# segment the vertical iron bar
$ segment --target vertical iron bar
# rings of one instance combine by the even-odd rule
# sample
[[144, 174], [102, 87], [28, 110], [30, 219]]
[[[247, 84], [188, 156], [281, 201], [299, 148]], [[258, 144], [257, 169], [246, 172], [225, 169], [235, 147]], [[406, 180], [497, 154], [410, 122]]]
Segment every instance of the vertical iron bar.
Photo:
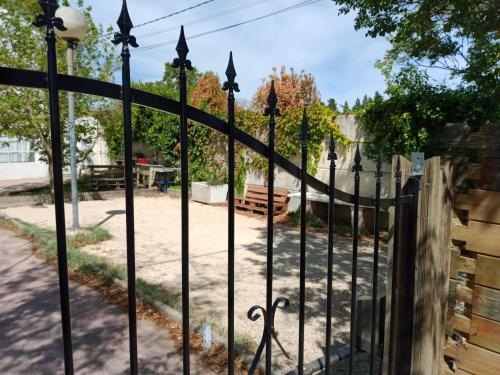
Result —
[[337, 156], [335, 152], [335, 146], [333, 134], [331, 132], [328, 158], [330, 162], [329, 199], [328, 212], [328, 255], [327, 286], [327, 297], [326, 301], [327, 305], [326, 312], [326, 324], [325, 367], [325, 375], [330, 375], [331, 340], [332, 330], [331, 326], [332, 316], [333, 284], [333, 239], [335, 195], [335, 172]]
[[[268, 204], [267, 227], [267, 259], [266, 282], [266, 311], [271, 313], [273, 306], [273, 240], [274, 218], [274, 180], [275, 150], [275, 117], [279, 115], [279, 110], [276, 106], [278, 101], [275, 90], [274, 81], [271, 81], [271, 86], [268, 98], [268, 106], [264, 114], [269, 116], [268, 165]], [[268, 334], [266, 342], [266, 374], [270, 375], [272, 370], [272, 335]], [[268, 319], [268, 325], [272, 324], [272, 319]], [[268, 326], [268, 332], [272, 332], [272, 327]]]
[[185, 38], [183, 25], [181, 27], [180, 36], [176, 49], [178, 56], [173, 63], [174, 68], [180, 68], [179, 73], [179, 88], [180, 118], [181, 166], [181, 220], [182, 224], [181, 235], [182, 259], [182, 319], [183, 341], [183, 371], [184, 375], [190, 374], [190, 343], [189, 330], [190, 326], [189, 321], [189, 225], [189, 198], [188, 153], [188, 140], [187, 105], [187, 82], [186, 69], [192, 70], [191, 61], [186, 59], [189, 50]]
[[55, 17], [55, 12], [58, 7], [57, 0], [38, 1], [45, 14], [37, 16], [34, 25], [38, 27], [46, 26], [46, 33], [48, 72], [48, 83], [52, 153], [53, 174], [57, 249], [61, 313], [65, 374], [69, 375], [74, 374], [71, 326], [70, 301], [67, 262], [67, 252], [63, 184], [62, 161], [62, 151], [59, 106], [59, 95], [57, 71], [55, 27], [61, 30], [66, 30], [61, 19]]
[[398, 258], [399, 236], [400, 227], [401, 205], [400, 207], [401, 187], [401, 176], [402, 178], [400, 157], [399, 154], [397, 158], [395, 178], [396, 176], [395, 215], [394, 222], [393, 245], [392, 268], [391, 301], [391, 310], [389, 344], [389, 350], [388, 373], [390, 375], [393, 373], [394, 357], [394, 353], [396, 341], [395, 332], [396, 322], [397, 316], [395, 311], [397, 306], [398, 292], [397, 284]]
[[350, 334], [349, 375], [353, 374], [354, 354], [355, 343], [356, 337], [356, 317], [357, 283], [357, 267], [359, 219], [360, 170], [362, 172], [360, 148], [359, 150], [359, 144], [357, 144], [355, 158], [354, 157], [355, 164], [352, 169], [355, 173], [354, 194], [354, 200], [353, 237], [352, 269], [351, 292], [351, 311]]
[[304, 369], [304, 335], [305, 313], [306, 263], [306, 215], [307, 167], [308, 119], [306, 109], [304, 108], [301, 133], [302, 139], [301, 168], [301, 176], [300, 221], [300, 269], [299, 302], [299, 337], [298, 360], [298, 374], [303, 375]]
[[122, 6], [121, 12], [117, 22], [121, 32], [115, 33], [113, 42], [115, 45], [122, 43], [122, 89], [123, 111], [124, 157], [126, 219], [127, 266], [128, 301], [130, 368], [130, 373], [134, 375], [138, 374], [137, 333], [136, 298], [136, 293], [135, 246], [134, 198], [134, 186], [133, 165], [132, 144], [133, 140], [131, 118], [131, 107], [132, 103], [130, 83], [130, 53], [129, 46], [138, 47], [135, 37], [131, 36], [130, 32], [133, 27], [127, 8], [126, 0], [124, 0]]
[[379, 348], [375, 346], [376, 334], [376, 329], [379, 323], [377, 311], [379, 307], [377, 298], [378, 286], [378, 264], [379, 250], [380, 210], [381, 188], [381, 181], [382, 173], [381, 168], [382, 164], [380, 155], [377, 160], [375, 178], [376, 176], [376, 187], [375, 210], [374, 237], [373, 271], [372, 280], [372, 290], [371, 325], [370, 367], [369, 374], [373, 375], [375, 368], [375, 355]]
[[234, 253], [234, 220], [235, 204], [234, 200], [235, 178], [234, 174], [235, 164], [235, 148], [234, 137], [235, 117], [234, 112], [235, 100], [234, 91], [239, 92], [239, 88], [237, 83], [235, 83], [236, 72], [233, 64], [232, 52], [230, 52], [229, 62], [226, 71], [226, 76], [228, 80], [223, 84], [223, 90], [228, 91], [228, 124], [229, 128], [228, 135], [228, 375], [234, 375], [234, 360], [235, 356], [234, 347]]

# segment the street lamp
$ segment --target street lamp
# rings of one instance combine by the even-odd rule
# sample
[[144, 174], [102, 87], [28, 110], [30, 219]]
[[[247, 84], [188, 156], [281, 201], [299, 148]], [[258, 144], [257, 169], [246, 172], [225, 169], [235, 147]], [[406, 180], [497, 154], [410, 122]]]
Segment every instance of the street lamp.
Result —
[[[87, 30], [87, 25], [85, 17], [82, 13], [68, 6], [61, 6], [56, 11], [55, 16], [61, 18], [66, 29], [64, 32], [56, 28], [56, 34], [67, 42], [67, 57], [68, 75], [74, 75], [74, 52], [79, 41], [83, 39]], [[79, 228], [78, 199], [77, 172], [76, 147], [75, 118], [75, 94], [72, 92], [68, 92], [68, 129], [70, 149], [71, 190], [73, 226], [75, 230]]]

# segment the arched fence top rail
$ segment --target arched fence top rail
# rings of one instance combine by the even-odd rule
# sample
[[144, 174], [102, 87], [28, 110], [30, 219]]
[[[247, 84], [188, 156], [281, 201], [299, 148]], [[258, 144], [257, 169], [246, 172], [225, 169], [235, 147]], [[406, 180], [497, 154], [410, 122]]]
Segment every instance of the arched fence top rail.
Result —
[[[112, 99], [121, 100], [121, 86], [113, 83], [78, 77], [58, 74], [58, 84], [60, 90], [92, 95]], [[43, 72], [4, 67], [0, 67], [0, 85], [5, 85], [41, 89], [48, 89], [47, 73]], [[173, 114], [179, 115], [179, 102], [165, 97], [132, 88], [132, 103]], [[228, 136], [228, 124], [223, 120], [191, 106], [188, 106], [187, 111], [188, 118], [223, 134]], [[266, 145], [242, 130], [235, 128], [235, 140], [268, 159], [269, 151]], [[300, 168], [279, 154], [275, 153], [275, 164], [296, 178], [300, 179]], [[325, 194], [329, 194], [329, 186], [311, 175], [307, 174], [306, 181], [309, 186]], [[335, 189], [335, 198], [347, 203], [354, 204], [354, 195]], [[360, 206], [375, 207], [375, 199], [369, 197], [359, 197]], [[390, 198], [381, 200], [380, 204], [383, 209], [394, 205], [394, 199]], [[411, 197], [403, 196], [400, 203], [406, 203]]]

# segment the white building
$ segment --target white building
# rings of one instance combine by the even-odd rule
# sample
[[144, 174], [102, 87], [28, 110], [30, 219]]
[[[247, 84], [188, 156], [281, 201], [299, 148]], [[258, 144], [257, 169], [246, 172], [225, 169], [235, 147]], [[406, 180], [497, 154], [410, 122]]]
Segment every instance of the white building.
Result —
[[40, 154], [34, 151], [29, 141], [5, 137], [0, 137], [0, 180], [34, 179], [48, 178], [48, 166], [46, 162], [40, 160]]
[[[0, 137], [0, 181], [13, 180], [49, 179], [49, 170], [48, 165], [45, 161], [40, 160], [41, 156], [39, 153], [34, 151], [32, 146], [29, 141], [6, 137]], [[99, 136], [93, 146], [92, 153], [88, 156], [86, 161], [78, 166], [81, 167], [92, 164], [101, 165], [110, 164], [106, 142]], [[63, 173], [69, 174], [68, 166]]]

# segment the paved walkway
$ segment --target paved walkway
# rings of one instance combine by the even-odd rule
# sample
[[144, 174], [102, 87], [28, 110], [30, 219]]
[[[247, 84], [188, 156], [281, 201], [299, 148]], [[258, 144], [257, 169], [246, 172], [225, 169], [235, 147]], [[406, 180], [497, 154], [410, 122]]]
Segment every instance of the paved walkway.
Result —
[[[10, 232], [0, 229], [0, 299], [0, 374], [12, 375], [19, 374], [63, 374], [63, 354], [61, 334], [58, 282], [56, 270], [34, 256], [29, 242], [16, 237]], [[80, 374], [128, 374], [128, 324], [126, 311], [117, 306], [103, 304], [98, 293], [90, 288], [70, 282], [75, 373]], [[182, 357], [177, 352], [167, 331], [159, 328], [151, 321], [138, 321], [139, 370], [140, 374], [182, 374]], [[193, 362], [192, 373], [208, 374], [207, 370], [197, 370]]]

